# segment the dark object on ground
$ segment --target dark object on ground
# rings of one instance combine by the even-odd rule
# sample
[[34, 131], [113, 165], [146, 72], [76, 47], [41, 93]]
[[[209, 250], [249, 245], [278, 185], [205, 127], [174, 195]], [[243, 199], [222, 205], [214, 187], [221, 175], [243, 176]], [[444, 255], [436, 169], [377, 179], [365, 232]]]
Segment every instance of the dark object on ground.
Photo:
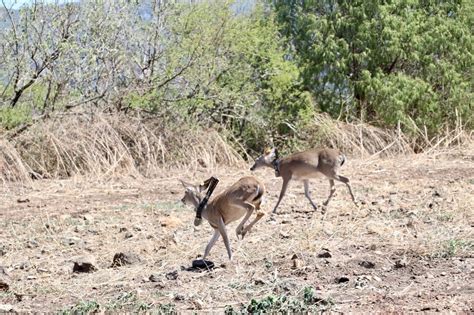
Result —
[[215, 266], [215, 264], [211, 261], [199, 259], [200, 260], [194, 260], [192, 263], [192, 267], [193, 269], [206, 270], [212, 270]]

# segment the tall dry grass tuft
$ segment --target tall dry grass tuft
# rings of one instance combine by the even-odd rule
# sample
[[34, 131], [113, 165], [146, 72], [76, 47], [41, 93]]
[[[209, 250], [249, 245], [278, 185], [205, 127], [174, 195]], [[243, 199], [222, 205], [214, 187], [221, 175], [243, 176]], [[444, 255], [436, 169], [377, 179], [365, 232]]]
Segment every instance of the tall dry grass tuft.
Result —
[[306, 133], [306, 139], [313, 146], [328, 146], [338, 148], [345, 152], [361, 156], [373, 155], [388, 156], [395, 156], [400, 154], [425, 153], [429, 153], [435, 150], [450, 148], [454, 146], [465, 146], [473, 142], [473, 132], [464, 128], [460, 121], [456, 128], [452, 129], [447, 128], [444, 132], [435, 137], [429, 137], [426, 130], [416, 129], [416, 135], [411, 137], [406, 135], [401, 129], [400, 125], [392, 130], [379, 128], [365, 123], [349, 123], [335, 120], [326, 114], [320, 114], [315, 117], [314, 124], [310, 127]]
[[0, 139], [0, 180], [3, 183], [11, 181], [26, 181], [30, 180], [29, 174], [30, 170], [29, 166], [24, 163], [20, 155], [14, 146], [4, 139]]
[[242, 162], [242, 158], [226, 142], [215, 130], [194, 129], [186, 125], [178, 125], [156, 119], [143, 119], [117, 114], [112, 115], [96, 114], [86, 115], [64, 116], [58, 119], [52, 119], [32, 126], [6, 143], [12, 152], [17, 152], [16, 155], [8, 154], [9, 160], [15, 159], [16, 164], [8, 163], [2, 173], [15, 175], [9, 175], [8, 179], [20, 179], [30, 176], [34, 178], [62, 178], [78, 175], [87, 175], [97, 178], [127, 175], [136, 176], [140, 175], [151, 176], [166, 168], [173, 168], [186, 166], [191, 168], [204, 167], [212, 168], [218, 165], [233, 165]]
[[335, 120], [326, 114], [319, 114], [315, 117], [313, 126], [308, 130], [307, 137], [312, 146], [327, 146], [337, 148], [344, 152], [362, 156], [378, 154], [387, 156], [391, 156], [399, 154], [413, 153], [413, 149], [408, 138], [399, 129], [394, 131], [379, 128], [363, 123], [349, 123]]

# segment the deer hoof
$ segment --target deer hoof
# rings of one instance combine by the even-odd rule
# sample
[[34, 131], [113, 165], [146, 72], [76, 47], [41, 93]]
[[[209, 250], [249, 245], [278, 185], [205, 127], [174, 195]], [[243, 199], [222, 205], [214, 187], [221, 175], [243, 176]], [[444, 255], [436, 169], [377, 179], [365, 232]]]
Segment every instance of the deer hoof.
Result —
[[327, 209], [327, 205], [323, 205], [323, 207], [321, 207], [321, 214], [325, 215], [324, 214], [326, 213]]

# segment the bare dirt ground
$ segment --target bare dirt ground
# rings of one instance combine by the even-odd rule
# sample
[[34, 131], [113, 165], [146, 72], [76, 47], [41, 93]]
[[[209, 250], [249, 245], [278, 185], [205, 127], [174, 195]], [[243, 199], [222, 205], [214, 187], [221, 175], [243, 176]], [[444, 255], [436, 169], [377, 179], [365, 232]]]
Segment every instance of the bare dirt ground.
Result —
[[[282, 202], [279, 214], [263, 218], [243, 241], [237, 239], [234, 232], [237, 222], [228, 227], [235, 260], [228, 261], [223, 243], [220, 239], [208, 257], [217, 264], [213, 271], [199, 272], [185, 270], [203, 251], [212, 234], [207, 222], [197, 229], [193, 227], [193, 211], [177, 203], [184, 193], [178, 178], [199, 182], [211, 175], [220, 177], [217, 192], [248, 172], [245, 168], [167, 172], [155, 179], [86, 180], [80, 179], [35, 181], [28, 184], [2, 184], [0, 194], [0, 265], [5, 270], [0, 278], [9, 283], [9, 290], [0, 291], [0, 310], [29, 311], [138, 311], [143, 310], [188, 312], [194, 310], [221, 312], [232, 309], [236, 311], [248, 306], [252, 298], [254, 310], [330, 310], [334, 312], [378, 312], [449, 311], [474, 313], [474, 209], [474, 153], [471, 149], [385, 159], [350, 159], [340, 173], [350, 177], [356, 195], [363, 202], [359, 210], [353, 205], [344, 185], [340, 183], [325, 215], [313, 211], [304, 195], [302, 183], [291, 181], [289, 192]], [[267, 201], [263, 208], [269, 212], [275, 204], [281, 183], [270, 169], [255, 173], [267, 185]], [[73, 261], [83, 255], [95, 258], [97, 270], [90, 273], [73, 273]], [[313, 199], [320, 204], [328, 196], [329, 182], [322, 178], [311, 181]], [[140, 258], [125, 266], [111, 267], [113, 256], [119, 252], [132, 252]]]

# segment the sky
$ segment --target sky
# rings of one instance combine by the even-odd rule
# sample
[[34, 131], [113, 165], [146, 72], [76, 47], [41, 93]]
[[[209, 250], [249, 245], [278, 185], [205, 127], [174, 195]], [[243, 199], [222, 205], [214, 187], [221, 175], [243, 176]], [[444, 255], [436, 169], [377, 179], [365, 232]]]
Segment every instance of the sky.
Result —
[[[7, 7], [8, 8], [17, 9], [26, 4], [34, 3], [35, 0], [4, 0], [3, 1]], [[36, 0], [37, 2], [54, 3], [63, 3], [72, 2], [74, 1], [68, 0]], [[0, 4], [1, 6], [1, 2], [2, 0], [0, 0]]]

